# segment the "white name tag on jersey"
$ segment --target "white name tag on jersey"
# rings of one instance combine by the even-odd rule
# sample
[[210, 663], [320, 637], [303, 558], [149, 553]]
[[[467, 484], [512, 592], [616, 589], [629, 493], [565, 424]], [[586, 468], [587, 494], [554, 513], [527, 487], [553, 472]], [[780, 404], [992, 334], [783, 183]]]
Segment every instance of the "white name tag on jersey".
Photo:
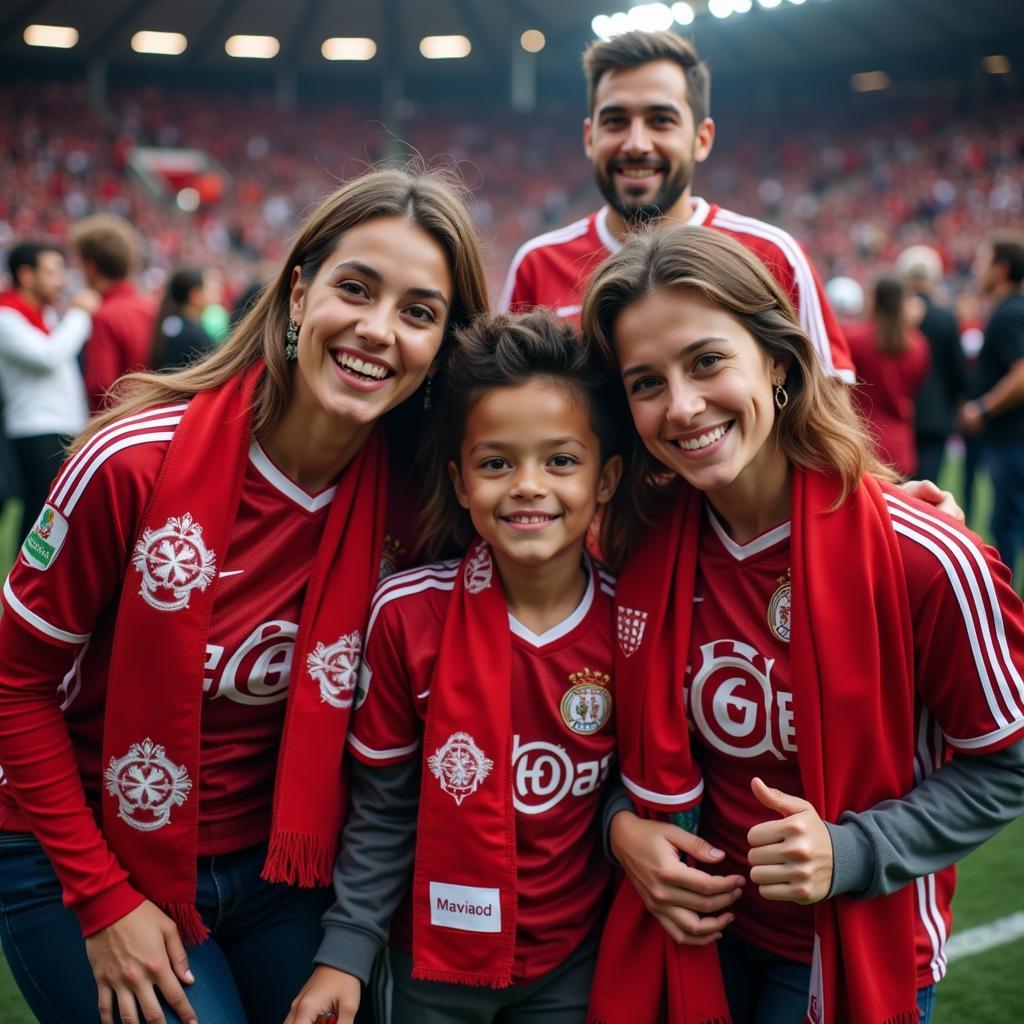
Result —
[[430, 894], [431, 925], [459, 930], [486, 933], [496, 933], [501, 931], [500, 889], [494, 888], [474, 887], [430, 881]]

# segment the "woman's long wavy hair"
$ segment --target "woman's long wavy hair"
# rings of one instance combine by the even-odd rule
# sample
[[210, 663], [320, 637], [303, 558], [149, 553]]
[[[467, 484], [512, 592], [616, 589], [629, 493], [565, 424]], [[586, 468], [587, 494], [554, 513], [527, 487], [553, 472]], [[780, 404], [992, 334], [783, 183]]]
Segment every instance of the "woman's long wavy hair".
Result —
[[[850, 402], [846, 384], [824, 372], [786, 294], [760, 261], [737, 241], [710, 228], [686, 227], [656, 227], [635, 237], [600, 266], [591, 278], [584, 296], [582, 327], [587, 342], [597, 347], [614, 371], [618, 370], [615, 341], [616, 322], [623, 309], [647, 295], [663, 289], [680, 290], [701, 297], [731, 314], [746, 328], [767, 355], [790, 360], [784, 384], [789, 402], [776, 416], [773, 438], [793, 465], [836, 474], [841, 482], [838, 504], [845, 500], [867, 472], [890, 480], [896, 477], [874, 457], [869, 438]], [[676, 476], [649, 453], [632, 424], [626, 393], [620, 386], [616, 395], [616, 417], [627, 440], [626, 476], [601, 523], [601, 550], [612, 565], [619, 565], [646, 525], [651, 522]]]
[[[487, 290], [476, 231], [465, 202], [466, 188], [448, 171], [415, 167], [372, 169], [335, 190], [306, 221], [274, 278], [222, 346], [194, 366], [167, 374], [135, 373], [123, 377], [112, 390], [112, 407], [96, 416], [74, 442], [70, 451], [79, 450], [91, 437], [113, 421], [154, 406], [186, 400], [199, 393], [216, 388], [262, 359], [267, 367], [254, 398], [253, 427], [256, 437], [264, 437], [286, 408], [291, 392], [291, 372], [284, 354], [293, 268], [298, 267], [303, 280], [311, 281], [346, 231], [377, 217], [401, 217], [409, 219], [437, 241], [446, 254], [453, 282], [453, 295], [440, 354], [443, 361], [454, 331], [487, 309]], [[416, 422], [422, 403], [415, 395], [388, 414], [391, 441], [408, 451], [418, 434]]]

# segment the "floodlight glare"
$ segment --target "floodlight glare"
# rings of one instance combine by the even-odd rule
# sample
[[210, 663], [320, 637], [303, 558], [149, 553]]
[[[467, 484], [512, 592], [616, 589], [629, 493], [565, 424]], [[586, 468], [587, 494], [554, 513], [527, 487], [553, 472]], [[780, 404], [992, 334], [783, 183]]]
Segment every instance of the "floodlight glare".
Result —
[[200, 194], [195, 188], [187, 187], [180, 190], [176, 197], [176, 202], [180, 209], [186, 212], [193, 212], [197, 210], [200, 204]]
[[758, 0], [759, 6], [765, 9], [773, 9], [779, 7], [783, 0]]
[[982, 62], [984, 70], [990, 74], [1006, 74], [1010, 72], [1011, 68], [1011, 64], [1007, 56], [1003, 55], [990, 55], [983, 58]]
[[280, 46], [279, 42], [274, 36], [252, 35], [233, 35], [225, 43], [225, 51], [230, 57], [257, 59], [270, 59], [278, 54]]
[[612, 37], [611, 18], [607, 15], [602, 14], [596, 16], [592, 19], [591, 26], [594, 35], [604, 41], [608, 40]]
[[708, 7], [709, 12], [717, 18], [722, 19], [729, 17], [734, 11], [733, 0], [709, 0]]
[[423, 37], [420, 42], [419, 48], [422, 55], [428, 59], [458, 59], [466, 57], [471, 51], [471, 41], [464, 35], [439, 35]]
[[752, 7], [752, 0], [732, 0], [732, 3], [734, 11], [741, 14], [749, 12]]
[[675, 21], [679, 24], [685, 26], [691, 24], [694, 20], [695, 15], [693, 9], [688, 2], [675, 2], [671, 8], [671, 12]]
[[789, 2], [795, 5], [799, 5], [803, 4], [806, 0], [789, 0]]
[[183, 34], [172, 32], [142, 30], [135, 33], [131, 39], [131, 47], [135, 52], [142, 53], [168, 55], [179, 55], [187, 48], [187, 39]]
[[544, 49], [546, 42], [546, 38], [541, 30], [529, 29], [522, 33], [520, 41], [522, 48], [526, 51], [532, 53], [537, 53]]
[[376, 55], [377, 45], [373, 39], [365, 37], [331, 37], [325, 39], [321, 47], [322, 56], [327, 60], [336, 61], [369, 61]]
[[627, 15], [632, 29], [642, 31], [654, 32], [667, 30], [671, 25], [673, 20], [671, 11], [664, 3], [647, 3], [635, 6], [629, 9]]
[[74, 47], [78, 41], [80, 35], [74, 27], [37, 24], [33, 24], [26, 27], [23, 34], [23, 38], [26, 44], [31, 46], [69, 49]]

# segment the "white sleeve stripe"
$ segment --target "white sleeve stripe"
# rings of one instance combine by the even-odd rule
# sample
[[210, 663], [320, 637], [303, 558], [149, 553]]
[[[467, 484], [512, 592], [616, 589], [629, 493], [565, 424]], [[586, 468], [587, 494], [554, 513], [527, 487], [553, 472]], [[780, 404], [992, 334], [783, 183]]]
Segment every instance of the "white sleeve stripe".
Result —
[[[895, 531], [915, 541], [933, 554], [945, 570], [951, 587], [959, 604], [975, 664], [990, 713], [999, 726], [1005, 725], [1008, 721], [994, 692], [985, 653], [992, 657], [991, 647], [987, 637], [984, 649], [979, 639], [977, 627], [972, 611], [972, 604], [949, 557], [937, 544], [900, 521], [893, 521]], [[977, 599], [976, 586], [972, 577], [970, 581], [974, 588]]]
[[937, 975], [941, 978], [945, 973], [947, 964], [946, 953], [947, 934], [944, 920], [937, 906], [935, 879], [935, 874], [929, 874], [926, 878], [926, 885], [928, 896], [928, 903], [939, 939], [937, 953], [932, 962], [933, 977]]
[[[167, 417], [180, 412], [187, 408], [187, 402], [176, 405], [154, 408], [113, 422], [93, 436], [84, 447], [65, 463], [55, 480], [52, 490], [55, 492], [57, 488], [77, 466], [86, 461], [112, 437], [121, 435], [135, 429], [147, 429], [150, 424], [138, 421]], [[180, 420], [180, 414], [175, 421]]]
[[170, 441], [173, 437], [173, 431], [164, 431], [130, 436], [119, 441], [105, 449], [99, 456], [90, 463], [88, 468], [81, 478], [74, 491], [60, 510], [66, 518], [70, 516], [90, 481], [106, 460], [120, 451], [140, 444], [158, 441]]
[[760, 221], [719, 209], [712, 222], [770, 241], [778, 247], [794, 271], [799, 295], [799, 314], [800, 320], [827, 371], [835, 372], [830, 342], [825, 326], [819, 295], [805, 254], [796, 241], [789, 233]]
[[377, 750], [368, 746], [360, 741], [350, 732], [347, 738], [348, 744], [362, 755], [372, 760], [383, 760], [398, 757], [408, 756], [416, 751], [420, 745], [419, 740], [407, 746], [383, 750]]
[[561, 228], [540, 235], [524, 243], [517, 251], [510, 265], [497, 306], [497, 313], [508, 312], [518, 270], [525, 257], [531, 252], [539, 248], [573, 241], [587, 232], [589, 220], [589, 216]]
[[440, 578], [453, 578], [457, 574], [459, 561], [440, 562], [398, 571], [384, 578], [378, 585], [372, 600], [376, 600], [389, 590], [404, 586], [413, 581], [429, 576], [434, 576]]
[[11, 609], [15, 613], [28, 624], [51, 638], [73, 644], [81, 644], [89, 640], [91, 634], [78, 634], [67, 631], [54, 626], [24, 605], [14, 593], [9, 578], [5, 581], [3, 589], [4, 595]]
[[1024, 726], [1024, 720], [1017, 719], [1002, 727], [980, 736], [968, 738], [958, 738], [945, 734], [946, 741], [955, 749], [974, 750], [996, 743]]
[[704, 788], [703, 780], [699, 781], [692, 789], [676, 795], [664, 794], [649, 790], [641, 786], [620, 772], [623, 784], [629, 791], [647, 802], [663, 806], [672, 806], [691, 802], [700, 797]]
[[366, 632], [366, 645], [369, 645], [371, 633], [380, 612], [385, 606], [393, 600], [428, 590], [437, 590], [450, 591], [454, 589], [454, 580], [446, 580], [432, 577], [428, 577], [407, 587], [391, 590], [376, 599], [372, 608]]
[[148, 421], [144, 424], [125, 425], [106, 433], [102, 440], [95, 439], [74, 456], [52, 491], [52, 504], [59, 509], [65, 501], [72, 487], [83, 472], [97, 459], [102, 461], [107, 450], [107, 442], [125, 435], [133, 435], [140, 430], [150, 430], [157, 427], [172, 427], [177, 425], [181, 418], [181, 414]]
[[[952, 528], [936, 517], [931, 517], [893, 495], [886, 494], [886, 498], [892, 512], [940, 540], [955, 554], [974, 593], [988, 648], [999, 671], [1002, 690], [1009, 706], [1024, 711], [1024, 681], [1009, 650], [1006, 634], [1005, 623], [990, 570], [983, 554], [967, 535]], [[978, 599], [978, 580], [983, 584], [987, 602]], [[1016, 694], [1010, 693], [1007, 678], [1014, 684]], [[974, 565], [973, 571], [963, 555], [965, 551]], [[989, 630], [990, 624], [996, 636], [993, 644]]]

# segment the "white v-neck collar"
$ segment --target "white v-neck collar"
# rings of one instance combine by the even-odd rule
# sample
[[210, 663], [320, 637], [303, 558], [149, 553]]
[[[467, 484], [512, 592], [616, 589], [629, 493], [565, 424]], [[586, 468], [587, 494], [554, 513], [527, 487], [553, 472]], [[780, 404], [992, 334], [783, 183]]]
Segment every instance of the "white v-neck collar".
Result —
[[756, 537], [744, 544], [740, 544], [728, 535], [712, 508], [708, 506], [707, 510], [710, 523], [715, 533], [729, 554], [737, 561], [744, 561], [776, 545], [791, 536], [791, 522], [787, 521]]
[[[614, 235], [608, 225], [608, 219], [610, 208], [606, 205], [599, 210], [595, 218], [595, 229], [602, 243], [610, 253], [617, 253], [625, 244]], [[685, 223], [689, 226], [703, 226], [706, 220], [710, 209], [708, 202], [701, 197], [691, 196], [691, 202], [694, 208], [692, 213]]]
[[338, 486], [334, 485], [316, 495], [311, 495], [306, 492], [274, 465], [257, 441], [253, 440], [249, 450], [249, 459], [262, 477], [279, 492], [308, 512], [316, 512], [331, 504]]
[[584, 558], [584, 566], [588, 576], [587, 584], [583, 597], [573, 612], [565, 619], [540, 635], [536, 634], [509, 613], [508, 617], [510, 632], [536, 648], [541, 648], [565, 636], [579, 625], [587, 615], [593, 603], [595, 588], [595, 572], [588, 558]]

